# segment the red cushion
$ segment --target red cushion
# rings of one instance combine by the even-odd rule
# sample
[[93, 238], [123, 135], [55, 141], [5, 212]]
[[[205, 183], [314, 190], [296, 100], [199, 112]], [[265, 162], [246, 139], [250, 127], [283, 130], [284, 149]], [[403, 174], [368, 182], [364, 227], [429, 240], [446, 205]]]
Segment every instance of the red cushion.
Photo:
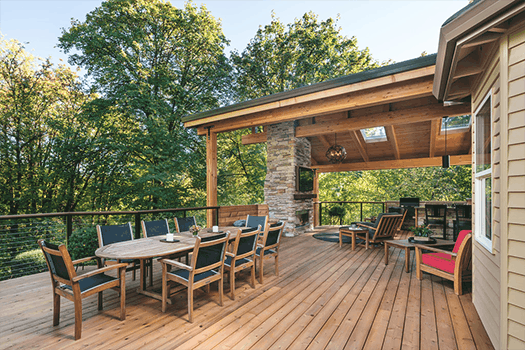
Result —
[[452, 252], [454, 253], [458, 253], [460, 247], [466, 235], [470, 234], [473, 231], [469, 230], [463, 230], [459, 232], [455, 245]]
[[452, 274], [454, 273], [455, 264], [455, 260], [453, 259], [451, 255], [444, 253], [427, 253], [422, 255], [422, 263], [424, 264], [438, 269]]

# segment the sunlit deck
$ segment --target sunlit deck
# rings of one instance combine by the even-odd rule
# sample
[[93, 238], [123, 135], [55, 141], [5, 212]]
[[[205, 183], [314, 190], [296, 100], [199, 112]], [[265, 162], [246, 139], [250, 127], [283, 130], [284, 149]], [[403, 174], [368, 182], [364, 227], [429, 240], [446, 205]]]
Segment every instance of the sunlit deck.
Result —
[[[132, 281], [131, 273], [127, 273], [127, 319], [120, 322], [117, 294], [111, 290], [104, 293], [104, 311], [98, 312], [95, 295], [84, 300], [82, 340], [74, 341], [74, 315], [72, 302], [62, 299], [61, 322], [58, 327], [52, 327], [52, 299], [49, 273], [44, 273], [0, 282], [0, 348], [5, 349], [81, 349], [220, 349], [224, 348], [247, 349], [493, 349], [489, 339], [472, 304], [468, 288], [465, 295], [458, 297], [453, 292], [452, 283], [426, 274], [421, 282], [416, 279], [413, 261], [411, 273], [404, 272], [404, 252], [392, 247], [389, 266], [384, 264], [384, 250], [380, 248], [366, 250], [361, 246], [353, 253], [349, 243], [339, 249], [338, 244], [317, 240], [308, 234], [294, 238], [282, 238], [280, 258], [280, 277], [274, 276], [273, 259], [269, 260], [265, 272], [265, 285], [257, 284], [256, 289], [249, 287], [249, 273], [240, 274], [237, 280], [237, 297], [235, 302], [225, 295], [223, 308], [218, 305], [217, 285], [213, 285], [211, 296], [202, 291], [195, 292], [195, 322], [191, 325], [187, 320], [186, 292], [179, 293], [166, 313], [162, 313], [160, 301], [137, 294], [138, 281]], [[160, 264], [155, 263], [154, 285], [160, 286]]]

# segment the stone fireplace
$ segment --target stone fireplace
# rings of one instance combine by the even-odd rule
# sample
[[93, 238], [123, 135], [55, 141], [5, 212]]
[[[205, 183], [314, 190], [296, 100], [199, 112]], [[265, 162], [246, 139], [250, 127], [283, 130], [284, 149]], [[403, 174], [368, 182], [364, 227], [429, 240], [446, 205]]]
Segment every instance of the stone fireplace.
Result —
[[296, 166], [311, 167], [311, 145], [307, 138], [295, 138], [295, 122], [284, 122], [279, 124], [267, 126], [267, 174], [264, 188], [265, 202], [268, 206], [270, 218], [286, 221], [285, 234], [289, 236], [303, 233], [313, 228], [313, 198], [299, 199], [294, 198], [299, 193], [296, 189]]

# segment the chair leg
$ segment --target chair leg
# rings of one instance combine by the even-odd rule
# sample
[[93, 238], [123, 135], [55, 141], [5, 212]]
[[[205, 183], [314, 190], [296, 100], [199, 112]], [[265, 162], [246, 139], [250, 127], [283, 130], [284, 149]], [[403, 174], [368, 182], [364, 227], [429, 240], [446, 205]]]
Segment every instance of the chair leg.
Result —
[[[263, 254], [261, 254], [260, 259], [259, 277], [259, 281], [262, 285], [263, 283], [263, 271], [264, 261]], [[261, 251], [261, 253], [265, 253], [263, 252]]]
[[255, 288], [255, 262], [251, 267], [251, 286], [254, 290]]
[[153, 259], [149, 259], [149, 276], [150, 286], [153, 286]]
[[125, 279], [125, 268], [122, 268], [119, 270], [120, 274], [120, 300], [121, 304], [120, 317], [121, 320], [125, 320], [126, 316], [125, 307], [126, 298]]
[[98, 309], [99, 311], [103, 310], [103, 293], [102, 291], [98, 293]]
[[206, 293], [209, 294], [211, 290], [211, 285], [208, 283], [205, 287]]
[[421, 262], [421, 253], [417, 247], [415, 252], [416, 258], [416, 277], [420, 280], [422, 279]]
[[189, 322], [192, 323], [193, 323], [193, 285], [189, 284], [191, 285], [188, 285], [188, 312]]
[[60, 310], [60, 295], [54, 292], [53, 295], [53, 326], [57, 326], [59, 324]]
[[230, 293], [230, 298], [233, 300], [235, 300], [235, 272], [233, 268], [234, 267], [231, 267], [229, 273]]
[[221, 278], [218, 282], [219, 296], [219, 304], [222, 308], [223, 304], [223, 292], [224, 286], [223, 282], [224, 280], [224, 276], [223, 272]]
[[133, 262], [132, 278], [133, 282], [134, 281], [136, 280], [136, 264], [137, 263]]
[[276, 255], [275, 258], [275, 270], [276, 276], [279, 276], [278, 260], [278, 255]]
[[456, 274], [454, 277], [454, 291], [457, 296], [462, 295], [462, 275], [460, 274]]
[[161, 285], [162, 291], [162, 312], [166, 312], [166, 308], [168, 292], [167, 273], [167, 264], [163, 263], [162, 264], [162, 287]]
[[79, 295], [77, 296], [76, 296], [74, 300], [75, 320], [75, 340], [77, 340], [81, 338], [82, 325], [82, 303], [81, 296]]

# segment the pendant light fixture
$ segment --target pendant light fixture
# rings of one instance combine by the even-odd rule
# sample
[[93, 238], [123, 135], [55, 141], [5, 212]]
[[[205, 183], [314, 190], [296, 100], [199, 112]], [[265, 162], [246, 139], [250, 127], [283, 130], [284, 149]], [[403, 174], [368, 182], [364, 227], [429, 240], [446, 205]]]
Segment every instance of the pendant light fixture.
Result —
[[333, 164], [340, 163], [346, 158], [347, 154], [346, 149], [342, 146], [337, 144], [336, 134], [335, 133], [335, 138], [334, 145], [330, 147], [329, 148], [326, 153], [326, 156], [329, 161]]
[[451, 156], [447, 155], [447, 139], [448, 121], [448, 117], [443, 117], [445, 122], [445, 154], [446, 155], [442, 156], [442, 167], [445, 168], [449, 168], [450, 164], [450, 157]]

